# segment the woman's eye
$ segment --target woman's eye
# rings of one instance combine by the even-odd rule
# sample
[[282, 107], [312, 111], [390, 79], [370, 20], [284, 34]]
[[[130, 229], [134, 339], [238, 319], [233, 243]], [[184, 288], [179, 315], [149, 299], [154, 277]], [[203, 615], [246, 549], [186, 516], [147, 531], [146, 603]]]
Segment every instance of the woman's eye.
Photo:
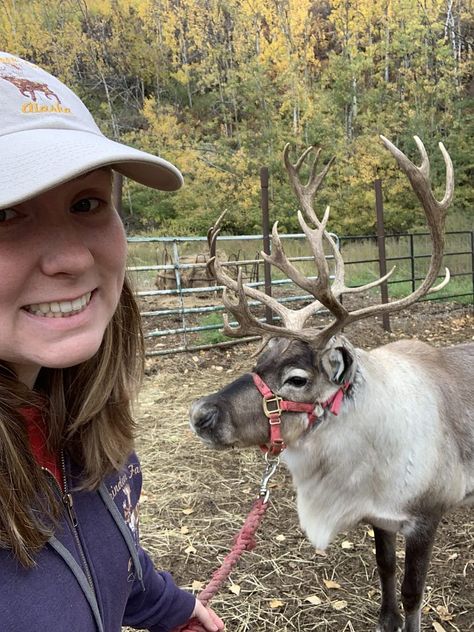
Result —
[[79, 213], [84, 213], [91, 212], [95, 210], [99, 207], [101, 203], [99, 199], [93, 198], [84, 198], [72, 205], [72, 211]]
[[308, 381], [307, 378], [300, 376], [292, 376], [294, 377], [289, 377], [286, 381], [286, 383], [292, 386], [297, 387], [302, 387], [306, 385]]
[[0, 210], [0, 223], [5, 223], [9, 221], [10, 220], [15, 219], [18, 215], [17, 211], [13, 209], [7, 209], [9, 208]]

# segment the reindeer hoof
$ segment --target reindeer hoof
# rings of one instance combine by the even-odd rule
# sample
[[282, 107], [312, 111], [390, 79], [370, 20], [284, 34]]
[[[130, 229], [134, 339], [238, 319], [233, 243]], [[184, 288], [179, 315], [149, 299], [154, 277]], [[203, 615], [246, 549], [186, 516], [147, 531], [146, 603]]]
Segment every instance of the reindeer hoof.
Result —
[[393, 614], [386, 615], [380, 619], [375, 632], [404, 632], [405, 629], [403, 623], [402, 617], [397, 613], [391, 613]]

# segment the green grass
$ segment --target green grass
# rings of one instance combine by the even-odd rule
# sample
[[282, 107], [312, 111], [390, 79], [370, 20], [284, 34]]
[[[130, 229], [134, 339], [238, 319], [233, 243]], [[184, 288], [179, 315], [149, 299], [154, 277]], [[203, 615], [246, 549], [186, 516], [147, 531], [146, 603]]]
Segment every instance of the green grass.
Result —
[[230, 339], [220, 332], [223, 325], [222, 313], [211, 313], [206, 315], [199, 320], [199, 326], [218, 326], [218, 328], [198, 332], [196, 344], [199, 345], [211, 345], [220, 343]]
[[[427, 300], [452, 300], [461, 304], [469, 305], [473, 303], [474, 295], [472, 277], [468, 276], [466, 277], [457, 277], [451, 278], [448, 284], [438, 292], [430, 294]], [[412, 282], [403, 280], [399, 281], [388, 282], [388, 290], [389, 298], [393, 300], [402, 298], [409, 295], [413, 291]], [[348, 285], [363, 285], [375, 279], [375, 275], [367, 271], [366, 274], [361, 274], [357, 276], [352, 276]], [[379, 295], [380, 291], [379, 287], [375, 287], [369, 291], [375, 296]], [[419, 287], [420, 281], [416, 281], [416, 287]], [[443, 281], [440, 277], [439, 282]], [[408, 275], [402, 278], [407, 278]]]

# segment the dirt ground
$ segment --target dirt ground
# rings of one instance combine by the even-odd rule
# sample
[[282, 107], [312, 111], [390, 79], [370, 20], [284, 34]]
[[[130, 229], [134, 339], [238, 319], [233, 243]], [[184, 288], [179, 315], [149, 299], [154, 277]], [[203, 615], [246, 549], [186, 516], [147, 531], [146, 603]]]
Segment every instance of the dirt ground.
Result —
[[[205, 585], [232, 545], [233, 536], [240, 528], [257, 494], [264, 463], [259, 450], [215, 452], [203, 446], [188, 430], [187, 410], [193, 398], [216, 390], [250, 368], [255, 343], [235, 347], [150, 360], [139, 406], [140, 435], [138, 449], [144, 469], [144, 487], [141, 510], [142, 543], [152, 554], [159, 568], [171, 570], [180, 585], [197, 592]], [[224, 619], [228, 632], [293, 631], [369, 632], [375, 629], [380, 594], [375, 567], [373, 534], [368, 524], [341, 534], [325, 553], [314, 550], [299, 528], [292, 485], [287, 473], [282, 466], [273, 480], [268, 512], [257, 536], [257, 548], [243, 556], [230, 578], [213, 600], [213, 606]], [[445, 517], [439, 530], [428, 579], [423, 611], [423, 629], [439, 632], [474, 630], [474, 512], [464, 509]], [[392, 317], [392, 334], [385, 333], [375, 319], [357, 324], [345, 333], [357, 345], [368, 348], [400, 338], [417, 337], [438, 346], [474, 341], [474, 319], [472, 308], [432, 302], [418, 304], [406, 315]], [[398, 551], [399, 575], [403, 566], [403, 541], [400, 537]]]

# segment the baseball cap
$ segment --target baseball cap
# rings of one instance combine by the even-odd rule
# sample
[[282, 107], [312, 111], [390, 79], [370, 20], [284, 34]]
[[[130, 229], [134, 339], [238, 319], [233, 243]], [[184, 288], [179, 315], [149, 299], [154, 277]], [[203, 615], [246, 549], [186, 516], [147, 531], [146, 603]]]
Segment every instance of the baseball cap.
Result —
[[172, 191], [179, 189], [183, 182], [182, 175], [176, 167], [164, 159], [109, 139], [101, 133], [91, 114], [82, 101], [58, 79], [37, 66], [12, 54], [0, 52], [0, 208], [5, 208], [19, 203], [94, 169], [107, 166], [139, 183], [159, 190]]

